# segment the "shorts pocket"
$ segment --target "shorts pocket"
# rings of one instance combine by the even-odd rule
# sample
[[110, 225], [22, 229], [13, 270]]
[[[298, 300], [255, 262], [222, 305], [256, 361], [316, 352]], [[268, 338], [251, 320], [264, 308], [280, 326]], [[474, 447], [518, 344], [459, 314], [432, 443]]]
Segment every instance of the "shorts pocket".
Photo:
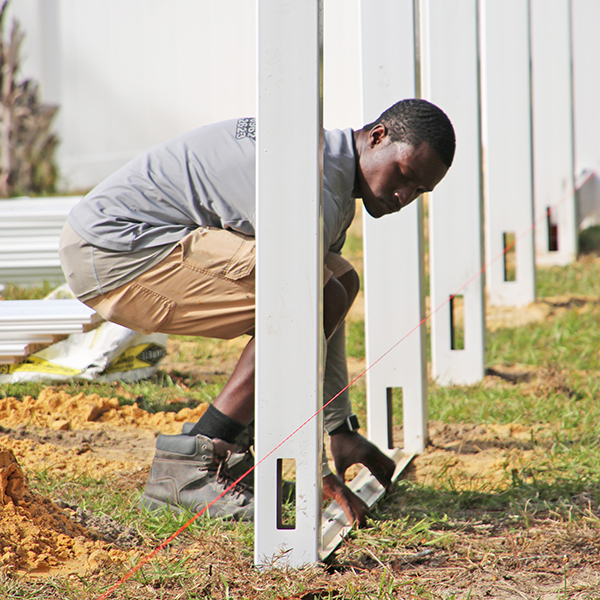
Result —
[[190, 268], [198, 270], [216, 277], [232, 280], [239, 280], [251, 274], [256, 265], [255, 238], [231, 231], [213, 228], [200, 228], [182, 240], [183, 252], [183, 264]]
[[148, 334], [161, 331], [171, 322], [177, 304], [168, 298], [137, 283], [133, 282], [103, 296], [98, 303], [94, 302], [89, 303], [97, 312], [107, 320], [144, 334]]

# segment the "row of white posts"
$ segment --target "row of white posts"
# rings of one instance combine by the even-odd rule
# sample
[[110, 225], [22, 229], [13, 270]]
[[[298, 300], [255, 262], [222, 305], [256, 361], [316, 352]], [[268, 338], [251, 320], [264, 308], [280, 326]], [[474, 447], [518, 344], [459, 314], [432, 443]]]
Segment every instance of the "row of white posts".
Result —
[[[571, 0], [362, 0], [363, 122], [370, 122], [399, 99], [420, 96], [440, 106], [451, 117], [458, 136], [455, 163], [429, 200], [429, 234], [432, 376], [441, 384], [471, 384], [483, 379], [485, 330], [484, 271], [491, 304], [521, 306], [535, 300], [535, 255], [539, 264], [566, 264], [576, 256], [576, 226], [574, 189]], [[322, 77], [322, 0], [258, 0], [258, 111], [257, 190], [258, 194], [257, 349], [257, 461], [255, 559], [261, 565], [282, 553], [287, 564], [298, 565], [319, 560], [321, 545], [320, 451], [322, 442], [321, 416], [311, 419], [321, 406], [323, 343], [321, 337], [322, 272], [321, 223]], [[424, 210], [420, 200], [397, 214], [378, 220], [364, 217], [364, 239], [367, 366], [379, 361], [367, 374], [368, 436], [383, 449], [395, 446], [389, 435], [391, 389], [402, 388], [405, 454], [422, 452], [427, 440], [427, 369], [425, 319]], [[296, 526], [285, 525], [281, 517], [281, 468], [286, 458], [296, 462]], [[574, 0], [596, 24], [600, 23], [600, 3], [593, 0]], [[514, 259], [513, 271], [502, 253], [508, 248]], [[580, 60], [597, 67], [597, 59], [581, 54]], [[462, 333], [458, 331], [458, 311], [463, 313]], [[485, 214], [485, 249], [481, 233]], [[598, 132], [598, 114], [591, 129]]]

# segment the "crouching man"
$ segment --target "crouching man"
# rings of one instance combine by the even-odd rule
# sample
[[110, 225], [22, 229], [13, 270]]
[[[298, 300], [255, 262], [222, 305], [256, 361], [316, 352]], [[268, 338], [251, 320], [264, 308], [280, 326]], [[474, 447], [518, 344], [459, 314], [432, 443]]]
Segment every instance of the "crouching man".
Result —
[[[156, 452], [142, 501], [149, 509], [178, 504], [196, 512], [212, 502], [253, 465], [248, 428], [254, 419], [255, 319], [255, 119], [245, 118], [204, 126], [161, 144], [124, 166], [93, 190], [72, 209], [62, 235], [60, 257], [68, 282], [76, 296], [106, 319], [143, 333], [159, 332], [229, 339], [247, 334], [250, 338], [229, 380], [199, 422], [186, 426], [180, 435], [162, 435], [157, 438]], [[361, 198], [367, 212], [375, 219], [396, 212], [439, 183], [452, 163], [455, 145], [454, 129], [444, 112], [425, 100], [409, 99], [397, 103], [370, 124], [357, 131], [351, 129], [324, 131], [324, 332], [327, 342], [324, 384], [325, 403], [347, 385], [344, 320], [358, 292], [360, 279], [350, 263], [340, 256], [347, 229], [354, 218], [355, 198]], [[352, 523], [365, 524], [367, 506], [343, 483], [347, 467], [360, 463], [367, 467], [386, 489], [390, 487], [395, 463], [358, 432], [347, 389], [325, 408], [323, 415], [337, 474], [324, 470], [323, 497], [337, 500]], [[208, 510], [212, 516], [246, 519], [253, 518], [252, 477], [226, 491]], [[281, 227], [291, 227], [286, 222], [285, 198], [281, 200]]]

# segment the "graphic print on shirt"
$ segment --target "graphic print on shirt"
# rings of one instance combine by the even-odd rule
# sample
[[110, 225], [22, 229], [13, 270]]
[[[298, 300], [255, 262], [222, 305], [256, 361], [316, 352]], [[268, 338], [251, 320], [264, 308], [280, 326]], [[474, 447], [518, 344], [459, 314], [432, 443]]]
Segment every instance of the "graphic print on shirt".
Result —
[[242, 118], [238, 120], [236, 126], [236, 139], [250, 138], [254, 140], [256, 139], [256, 118]]

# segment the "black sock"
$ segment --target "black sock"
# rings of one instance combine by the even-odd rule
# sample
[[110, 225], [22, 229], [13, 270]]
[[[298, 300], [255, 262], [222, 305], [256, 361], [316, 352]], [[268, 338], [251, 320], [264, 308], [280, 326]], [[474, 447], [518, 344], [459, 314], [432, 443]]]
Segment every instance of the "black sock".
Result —
[[200, 419], [188, 433], [189, 436], [202, 435], [211, 438], [221, 439], [230, 443], [234, 443], [238, 435], [245, 429], [244, 425], [231, 418], [220, 411], [211, 404]]

